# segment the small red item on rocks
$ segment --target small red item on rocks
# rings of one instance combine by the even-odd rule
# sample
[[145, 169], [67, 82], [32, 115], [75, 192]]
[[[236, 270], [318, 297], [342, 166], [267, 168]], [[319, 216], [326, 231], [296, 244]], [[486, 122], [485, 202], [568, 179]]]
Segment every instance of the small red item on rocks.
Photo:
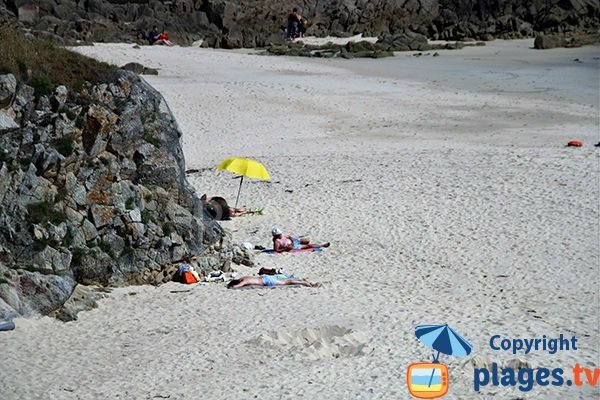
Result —
[[568, 142], [567, 146], [574, 147], [582, 147], [583, 143], [580, 141], [571, 141], [569, 142]]

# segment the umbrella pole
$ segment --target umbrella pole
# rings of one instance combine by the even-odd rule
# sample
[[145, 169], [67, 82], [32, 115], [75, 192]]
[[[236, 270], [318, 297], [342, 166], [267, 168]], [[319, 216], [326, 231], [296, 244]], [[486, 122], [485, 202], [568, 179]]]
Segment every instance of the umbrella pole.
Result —
[[434, 369], [433, 367], [432, 372], [429, 382], [428, 387], [430, 387], [432, 383], [433, 378], [435, 371], [435, 367]]
[[242, 174], [240, 181], [240, 183], [237, 196], [236, 198], [235, 207], [234, 205], [234, 210], [237, 211], [237, 206], [242, 185], [243, 181], [243, 176]]
[[[429, 382], [428, 387], [430, 387], [432, 383], [433, 378], [435, 371], [435, 367], [434, 369], [433, 367], [432, 372]], [[434, 363], [438, 363], [439, 353], [440, 353], [438, 350], [437, 357], [434, 357]]]

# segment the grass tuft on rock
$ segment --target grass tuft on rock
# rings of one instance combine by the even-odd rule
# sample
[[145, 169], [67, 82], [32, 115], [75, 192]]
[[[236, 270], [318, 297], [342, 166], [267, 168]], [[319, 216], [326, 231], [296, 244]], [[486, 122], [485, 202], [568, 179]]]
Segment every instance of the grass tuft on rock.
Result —
[[47, 39], [41, 39], [25, 35], [8, 27], [0, 27], [0, 74], [12, 73], [20, 81], [34, 87], [36, 96], [37, 97], [51, 93], [55, 85], [65, 85], [76, 90], [84, 80], [94, 84], [112, 82], [117, 79], [117, 68], [71, 51]]
[[81, 266], [86, 253], [85, 249], [81, 248], [77, 248], [73, 249], [72, 254], [71, 266]]
[[47, 202], [40, 202], [36, 203], [32, 203], [27, 205], [28, 215], [28, 222], [38, 224], [46, 222], [50, 222], [54, 224], [59, 224], [67, 221], [67, 216], [63, 213], [59, 211], [54, 209], [52, 205]]
[[73, 152], [74, 148], [73, 142], [73, 138], [69, 136], [68, 137], [64, 137], [54, 140], [53, 145], [56, 150], [62, 155], [66, 157], [70, 156]]

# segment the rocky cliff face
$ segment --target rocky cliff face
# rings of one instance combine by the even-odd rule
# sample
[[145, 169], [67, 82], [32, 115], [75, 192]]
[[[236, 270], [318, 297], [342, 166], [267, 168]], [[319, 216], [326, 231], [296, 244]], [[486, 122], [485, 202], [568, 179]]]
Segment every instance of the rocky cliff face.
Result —
[[597, 33], [600, 26], [600, 4], [594, 0], [336, 0], [329, 1], [311, 0], [276, 1], [258, 0], [250, 2], [222, 0], [112, 0], [108, 1], [96, 0], [1, 0], [0, 5], [0, 23], [18, 23], [41, 34], [60, 37], [72, 40], [97, 41], [133, 41], [138, 31], [148, 31], [155, 23], [173, 35], [179, 44], [188, 44], [197, 39], [204, 39], [207, 46], [228, 48], [257, 47], [282, 43], [281, 28], [291, 7], [298, 7], [311, 23], [307, 33], [315, 36], [362, 34], [371, 36], [416, 32], [433, 39], [461, 40], [468, 39], [517, 38], [542, 33], [580, 34]]
[[198, 256], [201, 270], [226, 268], [239, 251], [228, 244], [221, 227], [205, 215], [201, 204], [186, 181], [183, 155], [180, 143], [181, 133], [163, 97], [133, 73], [118, 70], [115, 83], [97, 85], [85, 84], [76, 91], [59, 86], [50, 95], [40, 95], [38, 90], [20, 83], [11, 75], [0, 75], [0, 319], [37, 312], [46, 314], [60, 307], [72, 294], [77, 284], [104, 286], [147, 283], [154, 284], [170, 280], [179, 262]]

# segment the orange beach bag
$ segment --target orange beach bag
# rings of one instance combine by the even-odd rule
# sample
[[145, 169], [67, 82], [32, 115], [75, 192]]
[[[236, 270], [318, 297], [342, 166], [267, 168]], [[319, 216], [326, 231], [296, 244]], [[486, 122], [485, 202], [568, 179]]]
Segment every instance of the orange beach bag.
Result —
[[188, 284], [198, 283], [199, 282], [198, 280], [191, 271], [185, 271], [183, 274], [183, 283]]

